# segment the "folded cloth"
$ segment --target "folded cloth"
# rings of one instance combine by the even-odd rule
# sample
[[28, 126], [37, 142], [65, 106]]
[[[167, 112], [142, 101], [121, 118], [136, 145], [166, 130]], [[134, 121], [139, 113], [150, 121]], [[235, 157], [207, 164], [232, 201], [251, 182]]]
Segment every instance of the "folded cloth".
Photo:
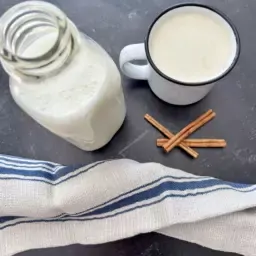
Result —
[[11, 255], [29, 249], [69, 245], [74, 243], [89, 244], [99, 244], [129, 237], [142, 233], [155, 231], [170, 236], [202, 245], [213, 249], [239, 253], [246, 255], [256, 255], [256, 213], [254, 208], [256, 204], [256, 185], [237, 184], [223, 181], [209, 177], [201, 177], [154, 163], [141, 164], [131, 160], [111, 160], [98, 162], [84, 166], [65, 166], [50, 162], [30, 160], [0, 155], [0, 256]]

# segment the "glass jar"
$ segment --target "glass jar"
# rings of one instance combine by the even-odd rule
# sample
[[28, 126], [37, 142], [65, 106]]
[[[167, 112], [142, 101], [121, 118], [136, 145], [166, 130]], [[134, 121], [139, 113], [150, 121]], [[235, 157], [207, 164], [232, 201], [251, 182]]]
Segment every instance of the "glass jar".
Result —
[[47, 129], [82, 149], [90, 151], [100, 148], [108, 143], [121, 126], [125, 118], [126, 110], [119, 71], [111, 58], [97, 43], [87, 36], [79, 32], [76, 27], [66, 16], [63, 12], [53, 5], [42, 1], [28, 1], [17, 5], [8, 10], [0, 19], [0, 59], [3, 67], [10, 76], [10, 89], [15, 102], [30, 116]]

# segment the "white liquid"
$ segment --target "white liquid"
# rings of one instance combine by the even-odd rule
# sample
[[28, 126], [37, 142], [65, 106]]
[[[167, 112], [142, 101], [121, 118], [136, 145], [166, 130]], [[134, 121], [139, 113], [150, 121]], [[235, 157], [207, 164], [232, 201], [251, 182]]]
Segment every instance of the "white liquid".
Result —
[[[58, 74], [45, 80], [32, 82], [21, 82], [11, 79], [10, 86], [13, 97], [19, 106], [42, 125], [54, 133], [69, 141], [84, 150], [95, 150], [105, 145], [110, 140], [120, 127], [125, 117], [125, 105], [121, 85], [120, 75], [115, 65], [107, 53], [92, 41], [88, 40], [82, 39], [80, 50], [68, 66]], [[37, 56], [41, 53], [46, 52], [55, 40], [55, 35], [51, 34], [36, 41], [26, 49], [22, 56], [32, 57]]]
[[236, 55], [237, 47], [236, 39], [233, 31], [230, 25], [220, 16], [214, 12], [202, 7], [180, 7], [169, 12], [160, 18], [152, 29], [149, 42], [149, 48], [152, 59], [157, 67], [166, 75], [178, 81], [191, 83], [204, 82], [215, 78], [224, 73], [231, 65]]

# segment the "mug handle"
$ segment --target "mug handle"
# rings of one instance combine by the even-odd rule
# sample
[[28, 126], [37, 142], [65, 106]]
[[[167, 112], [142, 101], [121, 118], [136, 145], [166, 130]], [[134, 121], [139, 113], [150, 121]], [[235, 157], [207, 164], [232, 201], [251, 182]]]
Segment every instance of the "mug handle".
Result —
[[142, 80], [146, 80], [149, 78], [149, 74], [150, 68], [149, 64], [143, 65], [138, 65], [130, 63], [131, 61], [138, 60], [147, 60], [144, 43], [140, 43], [142, 44], [135, 44], [124, 47], [120, 54], [119, 62], [122, 72], [127, 76], [134, 79]]

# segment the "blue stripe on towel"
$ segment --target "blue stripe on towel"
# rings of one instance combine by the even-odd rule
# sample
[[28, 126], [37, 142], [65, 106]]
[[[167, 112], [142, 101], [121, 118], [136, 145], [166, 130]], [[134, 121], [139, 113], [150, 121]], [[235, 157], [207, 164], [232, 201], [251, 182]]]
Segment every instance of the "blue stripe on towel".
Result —
[[[230, 187], [228, 188], [218, 188], [210, 190], [203, 192], [193, 193], [189, 193], [185, 195], [167, 195], [156, 201], [149, 203], [137, 206], [136, 206], [132, 208], [108, 215], [103, 216], [99, 217], [85, 218], [81, 217], [81, 219], [74, 219], [77, 221], [85, 221], [98, 220], [105, 219], [117, 216], [131, 211], [150, 206], [160, 203], [166, 199], [169, 198], [179, 198], [194, 197], [202, 195], [206, 195], [212, 193], [220, 191], [231, 190], [238, 192], [244, 193], [248, 193], [256, 191], [256, 187], [250, 189], [246, 191], [240, 191], [239, 189], [235, 189]], [[73, 219], [69, 219], [62, 219], [70, 221]], [[60, 219], [61, 222], [63, 220], [61, 219]]]
[[[54, 186], [58, 185], [80, 175], [81, 174], [86, 172], [99, 165], [113, 160], [104, 160], [106, 161], [97, 162], [90, 166], [86, 168], [86, 167], [87, 166], [81, 165], [78, 169], [73, 167], [73, 168], [69, 166], [63, 168], [60, 173], [53, 174], [46, 172], [40, 172], [40, 174], [30, 176], [30, 175], [23, 175], [23, 173], [18, 177], [14, 177], [11, 175], [18, 175], [16, 169], [15, 172], [12, 168], [12, 173], [9, 178], [5, 176], [1, 177], [1, 174], [4, 174], [2, 168], [0, 168], [0, 180], [19, 180], [35, 182], [40, 182], [48, 184]], [[75, 175], [71, 173], [76, 171], [83, 166], [84, 166], [84, 169], [77, 173]], [[66, 177], [65, 179], [66, 174], [72, 174]], [[48, 178], [46, 177], [50, 177], [53, 179], [47, 179]], [[31, 172], [33, 173], [37, 171], [30, 171]], [[22, 171], [24, 172], [27, 174], [27, 171]], [[41, 180], [42, 178], [43, 178], [47, 180]], [[56, 176], [60, 177], [57, 179]], [[57, 180], [62, 178], [60, 181]], [[42, 177], [42, 173], [44, 174]]]
[[183, 180], [181, 179], [192, 180], [190, 179], [196, 180], [200, 180], [205, 179], [203, 180], [210, 179], [215, 179], [213, 178], [204, 176], [196, 177], [183, 177], [185, 176], [178, 177], [170, 175], [165, 175], [167, 176], [164, 176], [146, 184], [140, 186], [127, 192], [121, 194], [103, 203], [88, 209], [82, 212], [76, 213], [75, 215], [83, 214], [93, 210], [100, 207], [104, 206], [122, 197], [137, 191], [141, 189], [146, 188], [146, 187], [154, 185], [154, 184], [159, 182], [162, 180], [169, 178], [177, 180]]
[[49, 167], [45, 165], [40, 164], [30, 165], [29, 166], [25, 164], [11, 163], [8, 161], [1, 161], [0, 159], [0, 168], [7, 168], [26, 171], [28, 172], [31, 171], [38, 171], [38, 170], [50, 173], [55, 173], [60, 169], [64, 167], [65, 166], [57, 166], [54, 168]]
[[[187, 180], [193, 179], [194, 180], [199, 180], [208, 178], [209, 179], [213, 179], [215, 178], [201, 177], [177, 177], [169, 175], [168, 176], [164, 176], [151, 182], [138, 187], [132, 190], [122, 194], [104, 203], [94, 207], [81, 212], [70, 215], [64, 213], [61, 215], [62, 217], [73, 216], [83, 215], [86, 213], [95, 209], [103, 206], [119, 198], [132, 193], [143, 188], [154, 185], [154, 184], [159, 182], [167, 178], [170, 178], [178, 180], [186, 179]], [[0, 224], [2, 224], [2, 223], [21, 218], [25, 218], [23, 217], [0, 217]], [[99, 165], [100, 161], [98, 164], [96, 164], [90, 168], [88, 170]], [[77, 176], [80, 174], [81, 174], [80, 172]], [[14, 179], [12, 178], [11, 178], [12, 180]], [[86, 169], [85, 171], [87, 171]], [[7, 177], [6, 179], [8, 179]], [[32, 181], [34, 181], [33, 179]], [[27, 179], [26, 180], [27, 182]], [[8, 219], [9, 218], [11, 219]]]
[[58, 166], [62, 166], [60, 164], [52, 163], [53, 162], [42, 161], [26, 159], [18, 157], [9, 156], [7, 155], [2, 155], [1, 153], [0, 157], [0, 161], [2, 160], [10, 162], [10, 164], [12, 163], [19, 164], [19, 163], [23, 164], [27, 164], [28, 166], [32, 166], [36, 164], [39, 164], [46, 165], [51, 168], [54, 168]]
[[54, 173], [50, 173], [43, 170], [39, 170], [41, 169], [39, 167], [37, 171], [31, 170], [26, 170], [26, 168], [24, 168], [24, 170], [15, 169], [15, 167], [0, 167], [0, 178], [1, 176], [1, 175], [5, 175], [5, 178], [7, 178], [6, 175], [10, 176], [11, 177], [13, 175], [23, 177], [39, 178], [43, 178], [48, 180], [49, 181], [55, 181], [64, 176], [65, 176], [71, 172], [75, 171], [85, 165], [75, 165], [73, 166], [68, 166], [61, 168], [58, 172]]
[[103, 214], [137, 203], [157, 197], [167, 191], [171, 191], [176, 192], [189, 190], [206, 189], [210, 188], [217, 185], [226, 185], [235, 191], [239, 191], [239, 189], [250, 188], [254, 185], [237, 184], [229, 182], [225, 182], [215, 179], [208, 179], [210, 180], [196, 181], [189, 181], [183, 182], [167, 181], [163, 182], [156, 186], [152, 188], [138, 193], [124, 198], [118, 201], [111, 204], [82, 215], [80, 215], [85, 217], [88, 216]]
[[6, 216], [4, 217], [0, 217], [0, 224], [2, 224], [6, 222], [12, 221], [16, 219], [20, 219], [25, 217], [10, 216]]
[[[134, 192], [142, 188], [146, 188], [147, 186], [151, 186], [160, 181], [167, 178], [172, 178], [177, 180], [186, 179], [201, 179], [207, 177], [183, 177], [167, 176], [163, 176], [163, 177], [132, 190], [126, 193], [124, 193], [102, 204], [86, 210], [85, 211], [69, 215], [64, 213], [62, 214], [62, 218], [69, 217], [77, 217], [90, 216], [100, 214], [104, 214], [114, 210], [120, 208], [153, 198], [158, 196], [163, 193], [167, 191], [176, 191], [180, 189], [173, 189], [176, 186], [166, 186], [166, 183], [178, 184], [178, 188], [179, 187], [187, 187], [187, 189], [192, 189], [192, 186], [196, 189], [201, 187], [194, 184], [198, 183], [198, 181], [187, 182], [183, 182], [183, 186], [179, 186], [182, 183], [178, 182], [163, 182], [157, 186], [151, 189], [146, 190], [120, 200], [114, 203], [110, 204], [106, 206], [110, 202], [118, 199], [119, 198]], [[212, 178], [206, 180], [200, 181], [201, 185], [205, 186], [205, 188], [209, 188], [216, 185], [229, 185], [232, 189], [232, 185], [237, 188], [249, 188], [254, 185], [237, 184], [229, 182], [226, 182]], [[157, 194], [150, 191], [154, 189]], [[233, 189], [233, 190], [243, 192], [239, 190]], [[193, 184], [193, 186], [187, 184]], [[92, 168], [96, 166], [92, 166]], [[210, 183], [212, 183], [210, 187]]]
[[250, 189], [251, 190], [243, 191], [239, 191], [239, 189], [235, 189], [235, 188], [230, 187], [228, 188], [218, 188], [210, 190], [206, 192], [199, 192], [194, 194], [190, 193], [185, 195], [167, 195], [160, 199], [154, 202], [138, 206], [116, 213], [101, 217], [97, 217], [89, 218], [84, 219], [84, 217], [76, 218], [68, 219], [70, 218], [62, 219], [41, 219], [25, 221], [21, 221], [14, 223], [8, 224], [1, 226], [0, 225], [0, 230], [6, 229], [6, 228], [14, 226], [21, 224], [40, 223], [47, 223], [56, 222], [54, 223], [61, 222], [82, 222], [96, 220], [102, 220], [117, 216], [121, 214], [128, 213], [128, 212], [147, 207], [160, 203], [166, 199], [171, 197], [175, 198], [179, 197], [182, 198], [191, 196], [194, 197], [200, 195], [204, 195], [215, 192], [223, 190], [233, 190], [244, 193], [249, 193], [255, 191], [256, 189], [255, 187]]
[[[234, 185], [234, 186], [238, 185], [243, 187], [241, 188], [249, 188], [254, 186], [256, 185], [244, 184], [238, 184], [230, 182], [227, 182], [220, 180], [214, 178], [201, 176], [197, 177], [185, 177], [183, 176], [179, 177], [168, 175], [167, 175], [153, 181], [138, 187], [127, 192], [121, 194], [103, 203], [93, 207], [81, 212], [77, 213], [71, 216], [76, 216], [85, 214], [86, 213], [90, 212], [93, 210], [98, 209], [104, 206], [108, 205], [112, 202], [117, 200], [122, 197], [126, 196], [137, 191], [145, 188], [149, 186], [152, 186], [157, 183], [165, 179], [169, 179], [168, 178], [181, 181], [182, 179], [189, 180], [197, 181], [201, 180], [208, 182], [212, 180], [218, 184], [216, 185], [226, 185], [230, 186]], [[183, 181], [183, 183], [186, 182], [188, 181]]]

